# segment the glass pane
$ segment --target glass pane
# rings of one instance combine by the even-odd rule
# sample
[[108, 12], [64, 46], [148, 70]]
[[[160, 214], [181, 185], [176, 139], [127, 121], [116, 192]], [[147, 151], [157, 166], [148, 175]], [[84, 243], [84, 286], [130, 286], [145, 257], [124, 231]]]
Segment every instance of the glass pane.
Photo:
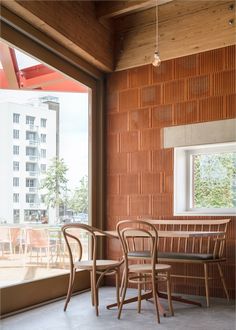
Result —
[[236, 207], [236, 153], [214, 153], [193, 155], [193, 208], [231, 208]]
[[[1, 155], [0, 168], [0, 197], [2, 202], [0, 210], [0, 287], [12, 284], [35, 280], [68, 272], [69, 266], [69, 256], [61, 232], [61, 227], [64, 223], [73, 222], [88, 223], [88, 108], [89, 90], [86, 86], [74, 81], [36, 61], [27, 56], [21, 56], [18, 50], [17, 55], [18, 65], [21, 70], [22, 75], [16, 72], [16, 80], [24, 75], [24, 82], [19, 82], [19, 86], [28, 86], [23, 90], [12, 90], [10, 84], [7, 87], [0, 82], [0, 151]], [[89, 246], [86, 240], [85, 247]]]

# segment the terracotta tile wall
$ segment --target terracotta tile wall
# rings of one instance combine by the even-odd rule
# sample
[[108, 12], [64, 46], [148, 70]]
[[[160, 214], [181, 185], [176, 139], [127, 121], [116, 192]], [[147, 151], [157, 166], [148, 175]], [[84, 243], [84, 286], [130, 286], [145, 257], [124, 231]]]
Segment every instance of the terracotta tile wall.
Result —
[[[162, 149], [162, 127], [188, 124], [216, 120], [228, 119], [236, 117], [235, 62], [235, 46], [228, 47], [163, 62], [159, 68], [148, 65], [111, 74], [107, 80], [107, 110], [106, 114], [107, 126], [107, 167], [106, 171], [107, 191], [107, 212], [106, 217], [107, 229], [114, 229], [116, 224], [120, 219], [136, 218], [174, 219], [173, 214], [173, 149]], [[224, 271], [231, 296], [235, 294], [235, 249], [236, 217], [233, 217], [229, 229], [226, 248], [227, 262], [224, 266]], [[204, 285], [202, 281], [184, 281], [180, 279], [174, 282], [174, 291], [192, 294], [204, 294]], [[119, 244], [113, 240], [109, 240], [107, 251], [107, 258], [118, 258], [121, 253]], [[218, 279], [211, 284], [211, 296], [224, 296], [220, 281]], [[202, 274], [202, 268], [197, 266], [181, 266], [182, 271], [197, 274]], [[176, 271], [180, 270], [179, 266], [175, 265]]]

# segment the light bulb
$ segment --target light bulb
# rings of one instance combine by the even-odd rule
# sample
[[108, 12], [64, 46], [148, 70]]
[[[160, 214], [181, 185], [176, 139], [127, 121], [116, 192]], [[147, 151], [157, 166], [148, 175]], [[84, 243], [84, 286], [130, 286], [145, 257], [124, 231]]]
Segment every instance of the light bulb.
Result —
[[159, 52], [157, 51], [155, 51], [154, 55], [154, 59], [152, 63], [153, 65], [153, 66], [157, 67], [160, 66], [161, 62], [160, 55], [159, 57]]

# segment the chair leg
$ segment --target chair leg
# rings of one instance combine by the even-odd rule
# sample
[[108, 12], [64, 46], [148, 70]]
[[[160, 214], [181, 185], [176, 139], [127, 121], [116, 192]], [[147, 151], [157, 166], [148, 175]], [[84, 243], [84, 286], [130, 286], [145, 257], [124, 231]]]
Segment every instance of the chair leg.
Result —
[[205, 262], [204, 265], [204, 271], [205, 283], [206, 297], [207, 307], [210, 307], [209, 298], [209, 292], [208, 277], [208, 266]]
[[228, 302], [229, 300], [229, 295], [225, 281], [222, 269], [220, 263], [217, 263], [218, 269], [222, 283], [227, 299]]
[[154, 272], [152, 275], [152, 288], [153, 296], [156, 310], [157, 320], [159, 324], [160, 322], [160, 318], [159, 309], [157, 295], [156, 280], [157, 282], [156, 275]]
[[[141, 311], [141, 288], [142, 288], [140, 283], [138, 283], [138, 303], [137, 312], [140, 313]], [[140, 277], [140, 274], [139, 275]]]
[[168, 300], [169, 310], [172, 316], [174, 316], [173, 304], [172, 303], [171, 288], [171, 279], [170, 274], [171, 273], [167, 272], [167, 290]]
[[120, 282], [119, 269], [117, 269], [116, 272], [116, 292], [117, 304], [118, 308], [120, 304], [120, 297], [119, 282]]
[[98, 305], [99, 305], [98, 298], [98, 289], [96, 283], [96, 272], [92, 271], [91, 275], [92, 279], [92, 288], [91, 288], [93, 292], [92, 295], [93, 293], [94, 304], [95, 306], [96, 316], [99, 316]]
[[73, 290], [75, 275], [75, 269], [71, 270], [70, 274], [69, 283], [67, 295], [66, 300], [64, 307], [64, 311], [66, 311], [68, 303], [69, 303]]
[[90, 272], [90, 278], [91, 292], [91, 301], [93, 307], [95, 305], [94, 300], [94, 292], [93, 277], [92, 272]]
[[121, 299], [118, 311], [118, 319], [120, 319], [121, 314], [123, 306], [124, 301], [125, 299], [128, 283], [128, 273], [125, 271], [123, 275], [124, 277], [123, 285], [124, 285]]

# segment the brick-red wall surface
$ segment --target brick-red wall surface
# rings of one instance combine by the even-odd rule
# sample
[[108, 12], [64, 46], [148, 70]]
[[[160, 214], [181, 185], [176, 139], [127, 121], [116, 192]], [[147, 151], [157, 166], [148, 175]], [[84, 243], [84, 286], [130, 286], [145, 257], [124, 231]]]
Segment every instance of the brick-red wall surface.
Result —
[[[235, 64], [235, 46], [228, 47], [162, 62], [159, 69], [149, 65], [110, 74], [107, 80], [107, 100], [106, 121], [107, 125], [106, 144], [107, 159], [106, 178], [106, 198], [107, 204], [106, 225], [107, 229], [114, 229], [119, 219], [134, 218], [174, 219], [173, 212], [173, 149], [162, 149], [162, 127], [180, 125], [232, 118], [236, 117], [236, 96], [235, 81], [236, 77]], [[223, 267], [231, 298], [235, 294], [235, 241], [236, 217], [232, 217], [228, 232], [226, 252], [227, 262]], [[179, 279], [174, 281], [174, 291], [183, 293], [204, 295], [204, 281]], [[107, 258], [118, 258], [121, 254], [119, 243], [114, 240], [108, 240]], [[224, 296], [216, 267], [211, 272], [218, 278], [210, 284], [212, 296]], [[179, 266], [175, 265], [175, 270], [202, 275], [202, 268], [194, 265]], [[177, 217], [183, 219], [188, 219], [188, 217]]]

